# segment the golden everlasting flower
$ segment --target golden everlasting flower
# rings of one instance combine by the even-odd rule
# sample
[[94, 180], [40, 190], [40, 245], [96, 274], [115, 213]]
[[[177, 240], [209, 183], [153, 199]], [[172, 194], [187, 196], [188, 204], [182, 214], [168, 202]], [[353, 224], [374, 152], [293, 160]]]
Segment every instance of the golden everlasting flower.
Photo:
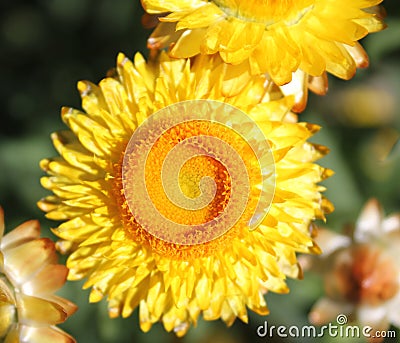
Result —
[[63, 322], [76, 311], [77, 307], [69, 301], [53, 294], [63, 286], [67, 278], [68, 270], [65, 266], [57, 264], [57, 257], [54, 244], [49, 238], [40, 238], [40, 227], [38, 221], [27, 221], [5, 235], [3, 211], [0, 207], [0, 341], [7, 343], [25, 342], [34, 343], [72, 343], [76, 340], [55, 326]]
[[[296, 116], [289, 112], [291, 98], [270, 101], [271, 94], [265, 87], [266, 77], [228, 73], [226, 66], [218, 56], [199, 56], [193, 60], [175, 60], [162, 53], [157, 61], [148, 63], [137, 53], [133, 62], [119, 53], [115, 76], [103, 79], [98, 86], [86, 81], [77, 83], [85, 113], [71, 108], [62, 109], [62, 118], [71, 130], [54, 133], [52, 138], [60, 157], [42, 160], [41, 167], [50, 175], [42, 179], [43, 186], [55, 194], [39, 201], [40, 208], [47, 212], [47, 218], [66, 221], [53, 231], [62, 239], [58, 244], [62, 251], [73, 250], [67, 261], [70, 280], [87, 278], [84, 288], [92, 287], [89, 301], [97, 302], [107, 295], [109, 303], [109, 315], [127, 317], [139, 306], [140, 328], [147, 332], [155, 322], [162, 321], [167, 332], [173, 330], [180, 336], [185, 334], [191, 323], [195, 325], [201, 312], [206, 321], [221, 318], [230, 326], [237, 317], [244, 321], [248, 320], [246, 307], [260, 314], [269, 313], [263, 295], [265, 291], [286, 292], [285, 276], [300, 277], [301, 273], [296, 258], [296, 252], [319, 252], [310, 235], [308, 224], [310, 220], [322, 217], [332, 207], [319, 193], [324, 189], [316, 184], [331, 173], [312, 162], [326, 154], [327, 148], [306, 142], [319, 128], [315, 125], [295, 122]], [[242, 87], [242, 92], [233, 96], [229, 91], [237, 86]], [[231, 210], [238, 217], [234, 220], [225, 214]], [[213, 118], [201, 119], [211, 111]], [[181, 119], [187, 115], [192, 116], [189, 122]], [[268, 138], [263, 141], [260, 132]], [[243, 205], [243, 211], [236, 210]]]
[[296, 102], [294, 110], [299, 111], [304, 109], [307, 98], [307, 87], [319, 94], [325, 94], [327, 89], [326, 71], [343, 79], [350, 79], [355, 73], [357, 67], [367, 67], [369, 57], [357, 41], [369, 33], [381, 30], [385, 27], [377, 5], [383, 0], [298, 0], [294, 1], [250, 0], [243, 1], [223, 0], [175, 0], [171, 1], [149, 0], [142, 0], [143, 7], [148, 13], [158, 15], [161, 22], [148, 40], [148, 48], [155, 49], [171, 46], [170, 55], [178, 58], [189, 57], [199, 54], [219, 54], [225, 62], [249, 70], [254, 74], [267, 72], [275, 83], [281, 86], [291, 82], [293, 73], [293, 83], [283, 89], [286, 94], [296, 94]]
[[[399, 313], [400, 301], [400, 261], [398, 252], [400, 247], [400, 214], [397, 213], [385, 218], [379, 203], [376, 199], [371, 199], [365, 206], [358, 219], [353, 233], [339, 234], [326, 230], [321, 230], [316, 240], [323, 251], [320, 260], [316, 258], [308, 261], [308, 257], [303, 256], [307, 262], [311, 262], [312, 268], [323, 275], [326, 295], [313, 306], [309, 316], [312, 323], [320, 325], [332, 321], [338, 314], [345, 315], [351, 320], [363, 327], [369, 326], [373, 329], [367, 332], [369, 342], [381, 342], [390, 324], [400, 327], [400, 317]], [[374, 334], [379, 330], [380, 337]]]

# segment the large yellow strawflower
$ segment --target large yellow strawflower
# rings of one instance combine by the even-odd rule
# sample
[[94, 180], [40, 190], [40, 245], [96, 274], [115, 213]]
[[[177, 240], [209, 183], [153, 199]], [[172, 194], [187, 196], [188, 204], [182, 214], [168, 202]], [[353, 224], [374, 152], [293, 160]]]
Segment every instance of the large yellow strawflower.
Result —
[[307, 98], [307, 87], [320, 94], [325, 94], [327, 87], [326, 71], [342, 79], [350, 79], [355, 73], [357, 67], [367, 67], [368, 57], [358, 41], [369, 33], [381, 30], [385, 27], [377, 6], [382, 0], [247, 0], [243, 1], [237, 0], [174, 0], [170, 1], [150, 0], [141, 0], [147, 13], [160, 15], [160, 23], [148, 40], [149, 48], [171, 47], [170, 53], [172, 57], [184, 58], [200, 54], [219, 54], [226, 63], [249, 69], [254, 74], [267, 72], [276, 84], [283, 85], [291, 81], [293, 73], [299, 70], [294, 76], [295, 85], [284, 92], [296, 91], [297, 99], [295, 108], [298, 112], [304, 109]]
[[[172, 60], [163, 52], [156, 61], [147, 64], [139, 53], [132, 62], [123, 55], [118, 55], [115, 76], [103, 79], [98, 86], [86, 81], [77, 83], [85, 112], [69, 108], [62, 109], [62, 118], [71, 130], [54, 133], [52, 138], [60, 157], [42, 160], [41, 167], [50, 175], [42, 179], [43, 186], [55, 193], [39, 202], [40, 208], [47, 212], [47, 218], [66, 221], [53, 231], [62, 239], [58, 244], [62, 251], [73, 251], [67, 262], [70, 280], [86, 278], [85, 288], [91, 287], [90, 302], [96, 302], [107, 296], [109, 304], [109, 315], [128, 317], [138, 305], [141, 330], [148, 331], [155, 322], [162, 321], [166, 330], [182, 335], [197, 321], [200, 314], [207, 320], [221, 319], [229, 325], [238, 317], [247, 323], [247, 308], [264, 315], [268, 311], [263, 295], [268, 290], [281, 293], [288, 291], [284, 277], [301, 277], [295, 252], [317, 253], [319, 249], [313, 242], [309, 228], [309, 221], [323, 216], [332, 206], [319, 193], [324, 189], [316, 183], [330, 175], [330, 171], [312, 163], [326, 153], [326, 148], [305, 142], [319, 128], [315, 125], [295, 122], [296, 117], [288, 111], [292, 103], [290, 97], [271, 101], [272, 94], [264, 86], [267, 77], [227, 73], [226, 66], [218, 56], [199, 56], [193, 60]], [[197, 120], [195, 116], [210, 111], [216, 116], [213, 120]], [[241, 118], [237, 129], [245, 133], [243, 137], [233, 130], [237, 115]], [[236, 95], [230, 95], [230, 90], [240, 84], [244, 91]], [[234, 221], [223, 215], [233, 209], [238, 216]], [[176, 206], [180, 200], [189, 205], [195, 200], [197, 207]], [[182, 114], [192, 116], [191, 121], [177, 121]], [[210, 189], [214, 192], [210, 200], [206, 200]], [[240, 110], [246, 112], [245, 119], [239, 115]], [[260, 141], [260, 132], [268, 139]], [[252, 124], [253, 120], [259, 125], [260, 131]], [[211, 188], [203, 188], [211, 180]], [[236, 211], [243, 204], [243, 211]]]
[[30, 343], [75, 343], [74, 339], [55, 325], [64, 322], [78, 307], [69, 301], [53, 294], [64, 285], [69, 270], [63, 265], [57, 264], [57, 256], [54, 243], [49, 238], [40, 238], [40, 227], [38, 221], [27, 221], [5, 235], [3, 208], [0, 208], [0, 341], [7, 343], [25, 342]]

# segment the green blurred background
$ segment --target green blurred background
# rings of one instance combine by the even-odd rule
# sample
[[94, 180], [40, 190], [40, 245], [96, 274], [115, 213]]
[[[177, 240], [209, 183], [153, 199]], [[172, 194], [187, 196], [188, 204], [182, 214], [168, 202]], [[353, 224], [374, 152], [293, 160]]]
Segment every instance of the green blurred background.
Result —
[[[139, 1], [127, 0], [55, 0], [13, 1], [2, 0], [0, 4], [0, 100], [0, 203], [5, 211], [6, 225], [9, 230], [27, 219], [38, 218], [42, 224], [43, 235], [52, 237], [49, 228], [57, 224], [46, 220], [36, 206], [36, 201], [47, 194], [38, 181], [43, 174], [38, 165], [40, 159], [56, 155], [49, 138], [51, 132], [65, 128], [60, 118], [60, 108], [65, 105], [80, 108], [80, 101], [76, 86], [78, 80], [87, 79], [97, 83], [114, 64], [117, 53], [121, 51], [132, 57], [137, 50], [147, 55], [145, 41], [150, 32], [142, 28], [140, 20], [143, 13]], [[317, 143], [327, 145], [332, 152], [320, 162], [335, 171], [336, 175], [324, 183], [328, 188], [326, 194], [335, 205], [336, 211], [328, 217], [327, 226], [337, 231], [346, 223], [355, 221], [362, 206], [369, 197], [377, 197], [383, 204], [387, 212], [400, 211], [400, 142], [395, 143], [400, 133], [400, 7], [396, 0], [384, 2], [388, 14], [387, 21], [389, 28], [364, 39], [363, 44], [370, 56], [371, 68], [359, 70], [352, 81], [346, 82], [329, 77], [329, 94], [324, 97], [310, 95], [308, 108], [299, 119], [320, 124], [324, 128], [312, 140]], [[322, 293], [321, 281], [318, 276], [306, 274], [303, 281], [289, 280], [291, 293], [287, 295], [266, 294], [271, 313], [267, 318], [250, 314], [250, 324], [246, 325], [238, 321], [229, 329], [221, 322], [200, 322], [197, 328], [192, 328], [183, 340], [166, 333], [158, 323], [148, 334], [141, 333], [136, 312], [131, 318], [110, 320], [107, 316], [106, 303], [87, 304], [88, 291], [81, 291], [82, 282], [69, 282], [60, 293], [80, 305], [80, 310], [62, 326], [81, 343], [163, 342], [224, 343], [266, 342], [267, 338], [258, 338], [255, 329], [266, 320], [271, 325], [307, 325], [307, 312]], [[337, 342], [341, 340], [324, 337], [319, 342]], [[267, 340], [279, 342], [278, 336]], [[288, 338], [280, 341], [295, 341]]]

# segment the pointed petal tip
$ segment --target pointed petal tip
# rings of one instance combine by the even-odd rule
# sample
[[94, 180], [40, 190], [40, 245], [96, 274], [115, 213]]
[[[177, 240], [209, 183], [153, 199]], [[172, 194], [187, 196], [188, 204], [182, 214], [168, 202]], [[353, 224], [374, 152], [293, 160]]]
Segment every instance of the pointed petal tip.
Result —
[[360, 241], [360, 242], [368, 240], [374, 237], [380, 233], [382, 220], [383, 220], [383, 210], [379, 202], [376, 198], [370, 198], [367, 202], [362, 209], [360, 214], [357, 220], [354, 234], [356, 241]]

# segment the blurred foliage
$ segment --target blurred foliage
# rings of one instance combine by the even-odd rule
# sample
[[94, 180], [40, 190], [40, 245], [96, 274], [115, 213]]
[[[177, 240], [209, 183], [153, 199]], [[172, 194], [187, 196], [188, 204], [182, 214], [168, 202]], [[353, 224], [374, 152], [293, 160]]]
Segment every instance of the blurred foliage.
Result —
[[[121, 51], [131, 57], [137, 50], [146, 55], [146, 38], [151, 32], [142, 28], [140, 20], [142, 12], [139, 0], [47, 0], [19, 1], [3, 0], [0, 4], [0, 55], [1, 71], [0, 94], [1, 103], [0, 146], [0, 203], [5, 210], [6, 225], [9, 229], [28, 219], [38, 218], [42, 224], [43, 235], [52, 237], [49, 228], [57, 224], [46, 220], [36, 206], [36, 201], [46, 194], [39, 182], [42, 173], [38, 164], [40, 159], [56, 155], [49, 137], [51, 132], [65, 128], [60, 118], [60, 106], [81, 107], [76, 85], [78, 80], [87, 79], [97, 83], [114, 64], [117, 53]], [[324, 183], [327, 188], [326, 196], [335, 204], [336, 210], [324, 225], [338, 231], [344, 224], [355, 220], [364, 202], [371, 197], [379, 198], [388, 212], [400, 211], [400, 109], [400, 6], [396, 0], [385, 1], [388, 27], [385, 31], [368, 36], [362, 42], [369, 54], [371, 67], [359, 71], [353, 80], [346, 82], [329, 77], [330, 89], [326, 97], [310, 96], [308, 108], [299, 119], [320, 124], [323, 128], [312, 141], [328, 146], [332, 152], [320, 162], [335, 171], [335, 175]], [[60, 293], [78, 304], [81, 309], [62, 326], [81, 342], [117, 343], [128, 342], [157, 342], [225, 343], [266, 342], [268, 338], [258, 338], [255, 330], [267, 320], [270, 325], [307, 325], [307, 312], [322, 292], [319, 277], [307, 274], [303, 281], [289, 280], [291, 293], [287, 295], [266, 294], [271, 313], [267, 318], [251, 314], [249, 326], [238, 321], [228, 330], [220, 320], [212, 323], [201, 321], [196, 329], [192, 328], [183, 340], [165, 332], [159, 323], [146, 335], [139, 330], [137, 314], [127, 319], [108, 319], [105, 303], [88, 304], [88, 291], [81, 291], [83, 282], [69, 282]], [[320, 342], [341, 341], [325, 336]], [[280, 341], [277, 336], [268, 342]]]

